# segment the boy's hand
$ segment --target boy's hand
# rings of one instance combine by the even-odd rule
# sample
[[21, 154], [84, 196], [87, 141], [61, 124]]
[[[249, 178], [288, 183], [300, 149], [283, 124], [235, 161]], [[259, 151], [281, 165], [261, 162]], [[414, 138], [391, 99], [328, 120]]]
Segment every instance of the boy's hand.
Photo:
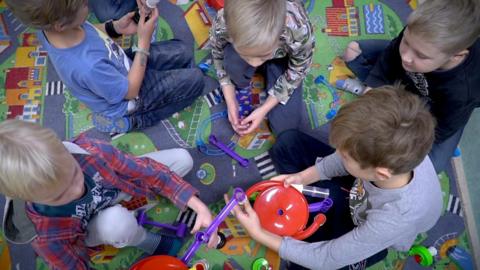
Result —
[[[254, 210], [248, 200], [242, 205], [243, 209], [238, 205], [235, 206], [232, 211], [234, 215], [246, 230], [252, 238], [257, 239], [263, 232], [257, 213]], [[224, 194], [224, 198], [226, 203], [228, 203], [229, 199], [227, 194]]]
[[118, 20], [113, 22], [113, 25], [116, 32], [120, 34], [127, 35], [132, 35], [136, 33], [137, 31], [137, 26], [133, 19], [135, 12], [132, 12], [128, 13]]
[[236, 133], [240, 135], [240, 131], [246, 129], [247, 127], [248, 126], [243, 126], [240, 124], [239, 115], [239, 106], [235, 96], [235, 89], [233, 85], [226, 85], [221, 88], [225, 96], [225, 100], [227, 107], [228, 119], [232, 126], [232, 127]]
[[239, 130], [239, 135], [243, 136], [253, 132], [260, 124], [263, 120], [264, 119], [266, 114], [261, 108], [257, 108], [249, 115], [245, 118], [240, 121], [240, 126], [246, 127], [246, 128]]
[[[149, 48], [150, 44], [150, 41], [154, 30], [158, 22], [158, 16], [159, 16], [157, 7], [153, 9], [150, 9], [153, 11], [149, 14], [149, 18], [146, 22], [146, 17], [147, 15], [145, 9], [141, 9], [139, 10], [140, 14], [140, 18], [137, 26], [138, 46], [139, 47], [143, 49]], [[138, 4], [139, 0], [137, 0]]]
[[294, 174], [285, 174], [276, 176], [271, 178], [271, 180], [276, 181], [282, 181], [284, 182], [284, 186], [287, 187], [291, 185], [292, 184], [299, 184], [303, 185], [303, 180], [299, 172]]
[[[194, 210], [197, 214], [197, 218], [191, 233], [194, 234], [202, 228], [208, 227], [212, 223], [213, 219], [210, 211], [206, 205], [202, 202], [195, 195], [187, 202], [188, 206]], [[208, 248], [215, 248], [219, 241], [217, 230], [215, 230], [210, 237], [209, 241], [207, 245]]]

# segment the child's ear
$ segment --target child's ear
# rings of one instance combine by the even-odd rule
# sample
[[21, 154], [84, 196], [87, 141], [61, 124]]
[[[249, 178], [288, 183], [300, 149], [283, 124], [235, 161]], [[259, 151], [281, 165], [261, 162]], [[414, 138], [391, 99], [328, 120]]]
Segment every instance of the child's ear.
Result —
[[52, 29], [57, 32], [61, 32], [65, 30], [65, 24], [59, 22], [55, 22], [51, 28]]
[[390, 170], [390, 169], [383, 167], [378, 167], [374, 169], [376, 170], [375, 171], [376, 179], [383, 181], [387, 180], [391, 178], [392, 174]]
[[452, 60], [461, 60], [469, 54], [469, 50], [465, 49], [466, 50], [463, 50], [457, 53], [452, 56]]

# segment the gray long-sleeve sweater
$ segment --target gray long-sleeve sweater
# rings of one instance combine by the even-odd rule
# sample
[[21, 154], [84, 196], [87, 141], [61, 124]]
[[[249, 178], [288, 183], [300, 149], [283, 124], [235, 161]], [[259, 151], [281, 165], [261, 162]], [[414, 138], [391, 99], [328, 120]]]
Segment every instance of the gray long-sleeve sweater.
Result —
[[[442, 195], [439, 180], [430, 159], [426, 157], [423, 162], [414, 169], [412, 180], [406, 186], [396, 189], [380, 189], [368, 181], [357, 180], [350, 195], [350, 204], [352, 212], [352, 218], [357, 227], [348, 233], [334, 240], [311, 243], [300, 241], [286, 237], [282, 241], [279, 252], [282, 258], [311, 269], [337, 269], [363, 260], [386, 248], [392, 248], [403, 251], [408, 250], [413, 243], [418, 233], [425, 232], [435, 225], [441, 214], [442, 208]], [[317, 161], [316, 167], [322, 179], [328, 179], [334, 177], [348, 174], [338, 154], [335, 153]]]

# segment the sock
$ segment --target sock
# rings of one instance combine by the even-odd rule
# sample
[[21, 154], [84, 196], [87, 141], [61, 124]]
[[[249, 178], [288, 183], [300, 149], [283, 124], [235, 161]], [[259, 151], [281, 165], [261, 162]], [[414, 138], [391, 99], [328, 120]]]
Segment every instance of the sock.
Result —
[[183, 242], [179, 238], [171, 236], [152, 233], [147, 231], [145, 239], [136, 246], [144, 251], [149, 254], [154, 255], [166, 255], [175, 256], [178, 252], [182, 246]]
[[136, 246], [144, 251], [149, 254], [153, 254], [156, 249], [159, 245], [162, 239], [162, 236], [159, 234], [155, 234], [147, 231], [145, 239], [137, 245]]
[[176, 256], [177, 254], [181, 248], [183, 243], [180, 238], [175, 237], [166, 235], [161, 235], [161, 240], [160, 242], [153, 253], [153, 255], [165, 255]]

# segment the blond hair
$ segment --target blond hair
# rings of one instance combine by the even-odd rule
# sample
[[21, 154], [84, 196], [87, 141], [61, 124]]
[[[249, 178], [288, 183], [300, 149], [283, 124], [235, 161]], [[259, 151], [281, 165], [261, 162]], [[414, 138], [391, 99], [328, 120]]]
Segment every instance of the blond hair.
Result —
[[369, 91], [355, 100], [343, 106], [331, 123], [330, 143], [338, 149], [347, 152], [363, 168], [385, 167], [391, 170], [393, 174], [407, 173], [421, 163], [430, 150], [434, 139], [435, 121], [423, 101], [417, 96], [406, 91], [401, 86], [383, 86]]
[[480, 5], [479, 0], [429, 0], [421, 4], [409, 17], [407, 23], [408, 30], [415, 35], [422, 38], [432, 44], [446, 54], [453, 55], [462, 51], [470, 47], [480, 37]]
[[234, 44], [237, 48], [270, 48], [277, 42], [285, 24], [286, 12], [286, 0], [225, 0], [224, 7], [224, 16], [228, 33]]
[[12, 0], [5, 0], [6, 4], [15, 16], [26, 25], [35, 28], [45, 30], [49, 30], [53, 28], [55, 24], [63, 25], [67, 25], [73, 22], [77, 17], [78, 11], [87, 4], [87, 0]]
[[62, 143], [53, 131], [42, 127], [38, 125], [18, 120], [6, 120], [0, 124], [0, 151], [1, 155], [0, 170], [0, 193], [13, 198], [19, 198], [28, 201], [34, 201], [39, 197], [38, 190], [47, 190], [62, 181], [60, 174], [62, 170], [59, 163], [59, 158], [66, 150]]

